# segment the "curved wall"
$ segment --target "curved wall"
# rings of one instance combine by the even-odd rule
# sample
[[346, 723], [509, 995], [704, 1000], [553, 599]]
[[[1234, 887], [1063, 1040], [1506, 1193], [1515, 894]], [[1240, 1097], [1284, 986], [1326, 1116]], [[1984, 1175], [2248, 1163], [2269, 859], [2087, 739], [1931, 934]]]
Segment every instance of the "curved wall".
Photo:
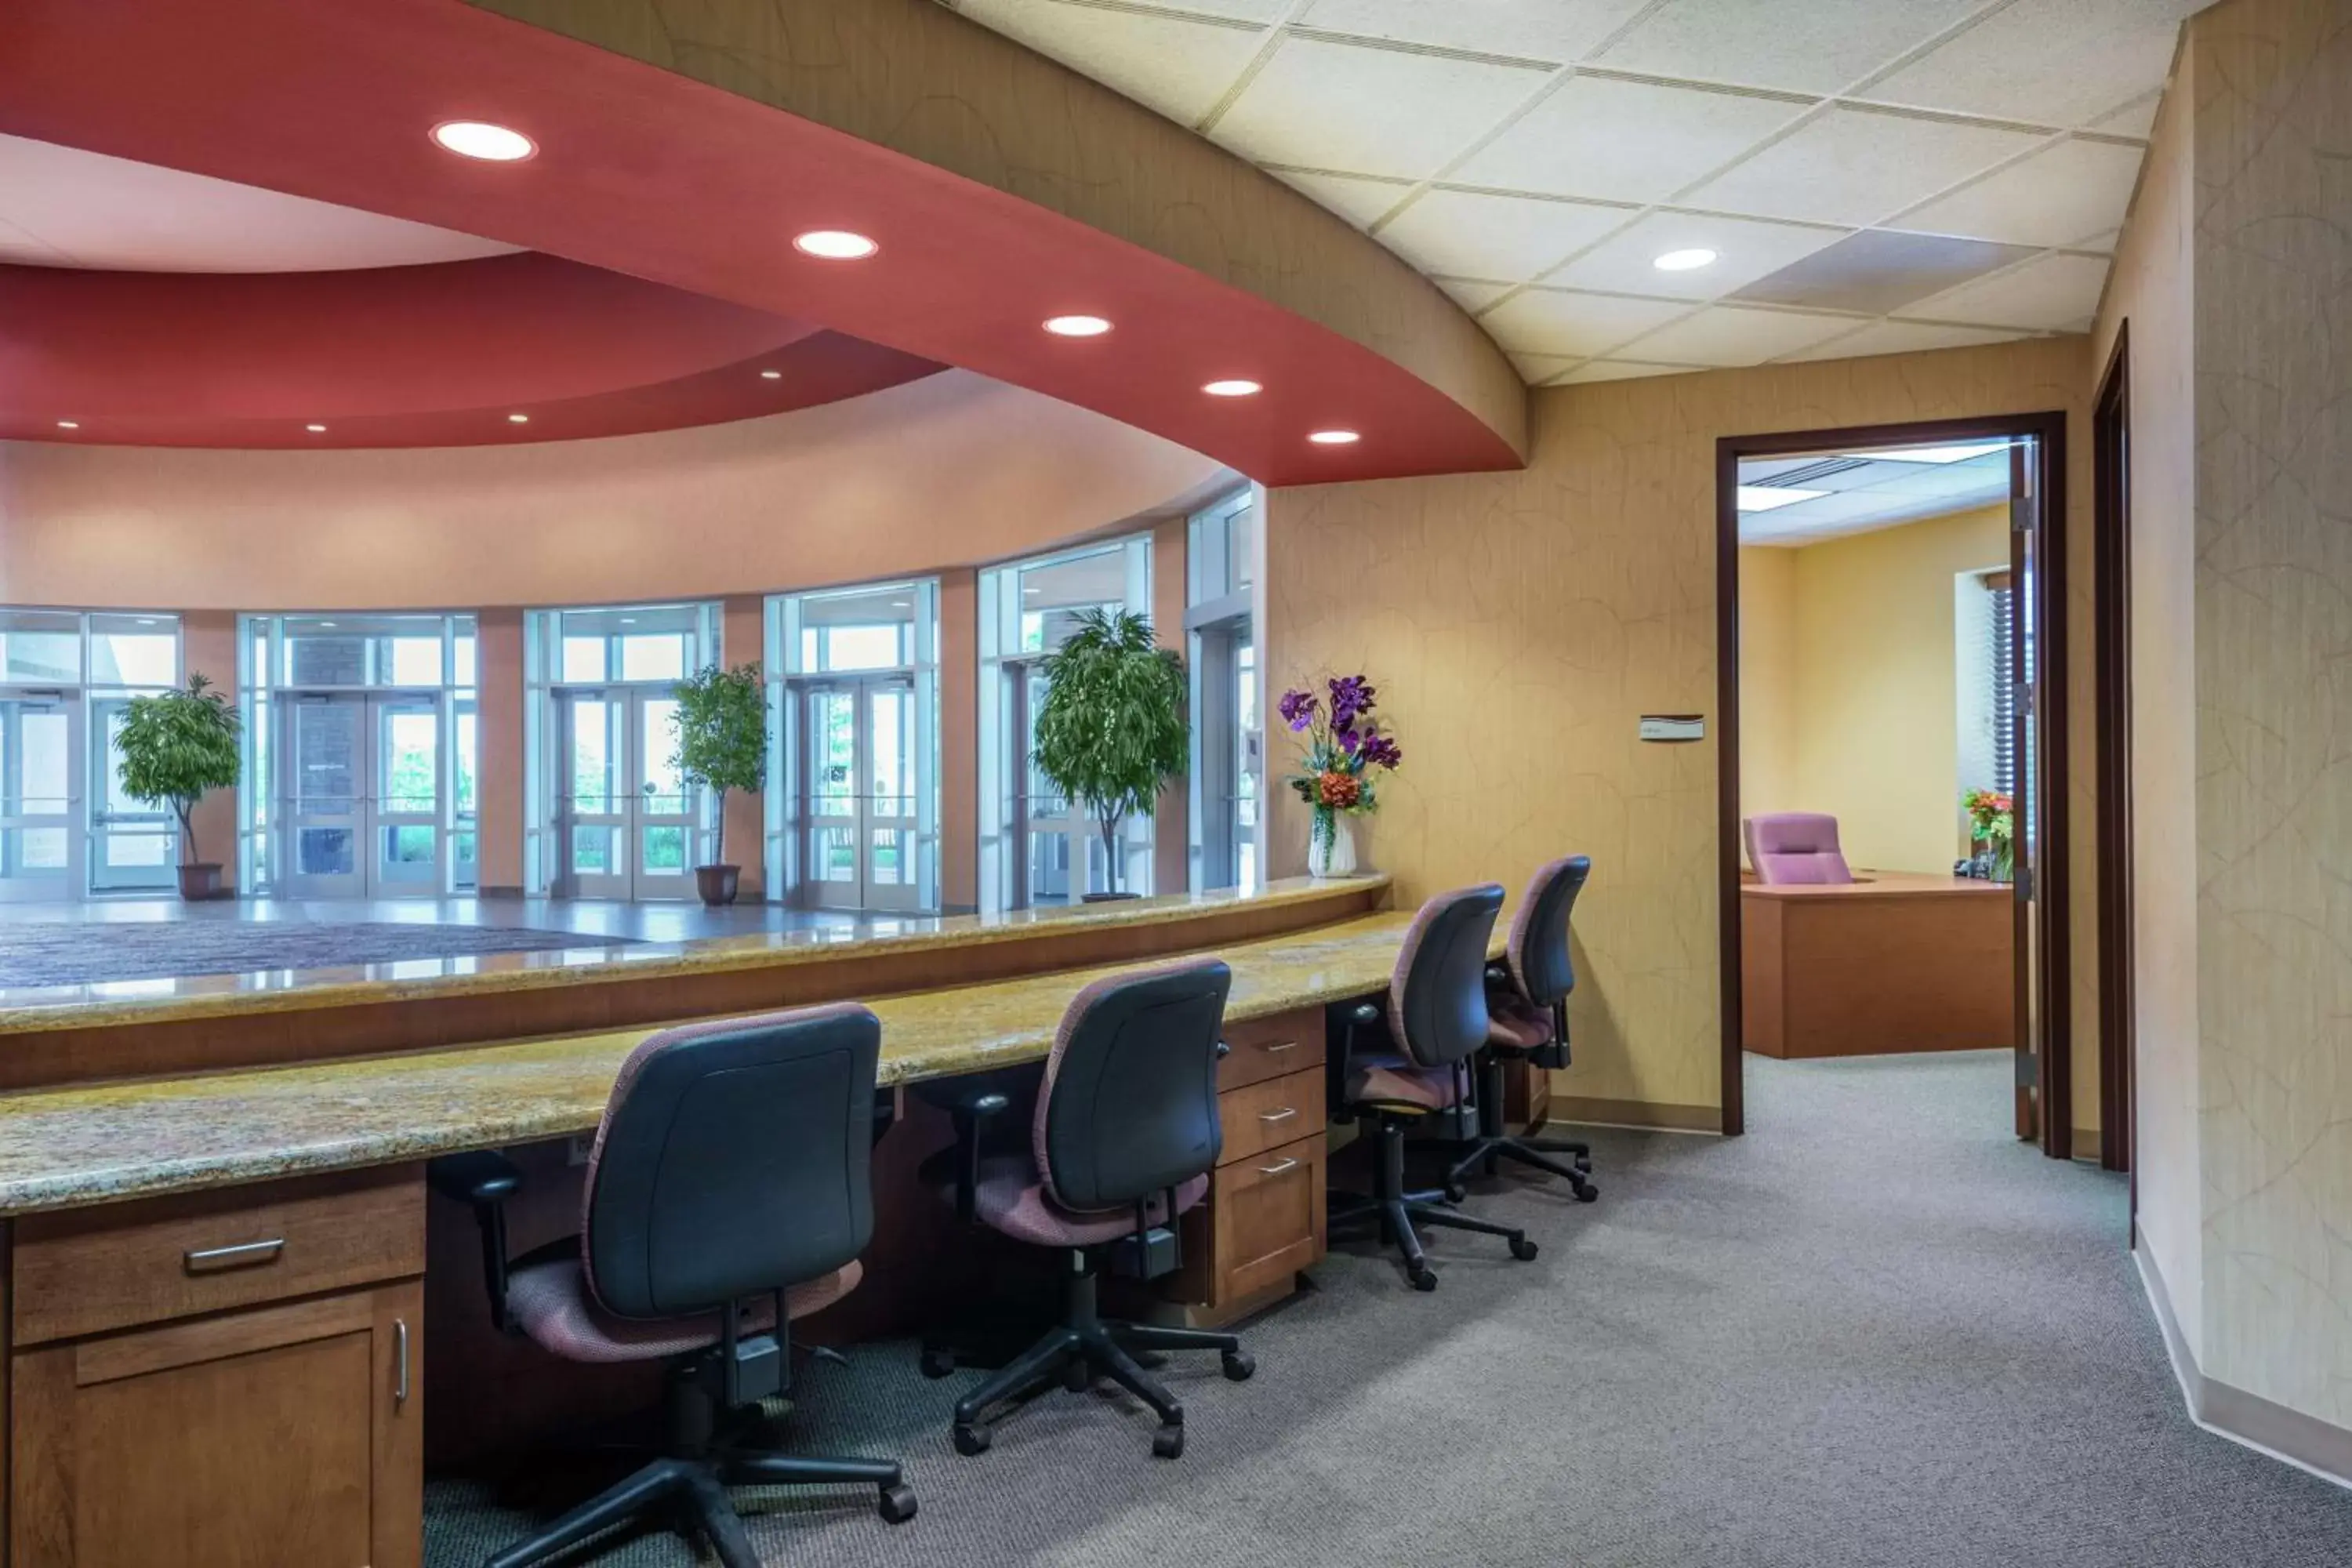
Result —
[[1228, 476], [1213, 460], [1094, 413], [961, 371], [822, 407], [700, 429], [510, 447], [273, 453], [0, 443], [0, 604], [236, 611], [537, 605], [742, 595], [927, 573], [1029, 552], [1188, 500]]

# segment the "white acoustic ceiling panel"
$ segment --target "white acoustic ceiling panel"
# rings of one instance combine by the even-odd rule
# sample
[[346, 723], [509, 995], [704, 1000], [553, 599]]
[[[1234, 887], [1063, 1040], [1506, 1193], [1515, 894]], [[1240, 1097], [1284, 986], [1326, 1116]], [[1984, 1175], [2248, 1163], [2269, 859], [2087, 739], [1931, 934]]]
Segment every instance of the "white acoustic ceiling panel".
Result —
[[2042, 247], [2064, 247], [2115, 229], [2124, 221], [2143, 155], [2138, 145], [2069, 138], [1902, 216], [1906, 228]]
[[[1622, 228], [1559, 271], [1551, 280], [1572, 287], [1689, 300], [1709, 300], [1776, 272], [1843, 238], [1848, 231], [1836, 228], [1654, 211]], [[1717, 262], [1694, 271], [1664, 271], [1655, 265], [1656, 258], [1698, 248], [1717, 251]]]
[[1800, 101], [1585, 76], [1571, 79], [1454, 169], [1449, 178], [1466, 184], [1647, 203], [1664, 199], [1734, 158], [1759, 139], [1793, 120], [1805, 106]]
[[1732, 306], [1714, 306], [1648, 333], [1623, 349], [1623, 356], [1672, 363], [1729, 366], [1750, 365], [1804, 350], [1853, 329], [1854, 321], [1843, 317]]
[[1502, 108], [1516, 103], [1546, 81], [1541, 69], [1294, 37], [1286, 38], [1217, 122], [1218, 138], [1257, 162], [1415, 179], [1427, 176], [1496, 121]]
[[1428, 193], [1379, 231], [1385, 243], [1427, 274], [1530, 278], [1622, 226], [1627, 214], [1621, 208], [1563, 201], [1456, 191]]
[[1866, 96], [1878, 100], [1986, 116], [2070, 126], [2090, 121], [2162, 82], [2170, 63], [2180, 22], [2201, 8], [2208, 0], [2017, 0], [1869, 88]]
[[1816, 0], [1801, 5], [1773, 5], [1753, 0], [1668, 0], [1645, 16], [1599, 59], [1603, 66], [1822, 94], [1837, 93], [1905, 50], [1952, 26], [1980, 7], [1984, 0]]
[[1837, 107], [1820, 114], [1797, 131], [1692, 193], [1690, 205], [1730, 212], [1863, 226], [1878, 223], [2011, 157], [2031, 152], [2042, 139], [2028, 132]]
[[1493, 55], [1527, 58], [1549, 62], [1579, 59], [1603, 43], [1643, 9], [1647, 0], [1312, 0], [1293, 21], [1303, 28]]
[[1686, 312], [1688, 306], [1664, 301], [1530, 288], [1503, 301], [1481, 317], [1502, 347], [1514, 352], [1584, 356], [1597, 355]]
[[2095, 312], [2108, 262], [2103, 258], [2061, 254], [2042, 255], [2018, 267], [1936, 296], [1906, 310], [1907, 314], [1968, 324], [2063, 331], [2084, 331]]
[[1368, 228], [1412, 192], [1412, 183], [1301, 170], [1277, 170], [1276, 175], [1359, 228]]
[[962, 0], [964, 13], [1173, 120], [1189, 123], [1209, 111], [1257, 50], [1264, 36], [1261, 28], [1133, 10], [1064, 5], [1042, 5], [1032, 0]]

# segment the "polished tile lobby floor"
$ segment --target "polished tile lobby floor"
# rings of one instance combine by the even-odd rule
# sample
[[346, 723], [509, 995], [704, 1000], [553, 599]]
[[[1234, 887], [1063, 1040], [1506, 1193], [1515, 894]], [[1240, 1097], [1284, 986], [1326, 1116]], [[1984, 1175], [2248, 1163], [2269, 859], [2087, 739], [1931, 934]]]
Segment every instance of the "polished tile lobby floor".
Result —
[[[2352, 1494], [2198, 1428], [2189, 1419], [2124, 1242], [2127, 1190], [2119, 1176], [2048, 1160], [2013, 1140], [2006, 1052], [1797, 1062], [1749, 1058], [1750, 1135], [1741, 1140], [1602, 1130], [1592, 1134], [1603, 1195], [1591, 1207], [1516, 1179], [1474, 1190], [1470, 1207], [1528, 1226], [1542, 1255], [1517, 1265], [1482, 1237], [1434, 1236], [1440, 1289], [1419, 1296], [1369, 1247], [1349, 1246], [1316, 1269], [1317, 1289], [1245, 1331], [1259, 1370], [1248, 1384], [1225, 1384], [1213, 1358], [1181, 1357], [1165, 1374], [1187, 1406], [1188, 1450], [1178, 1462], [1150, 1458], [1149, 1416], [1122, 1398], [1052, 1394], [1001, 1425], [990, 1453], [966, 1459], [950, 1449], [946, 1411], [971, 1373], [929, 1384], [907, 1342], [856, 1347], [845, 1367], [807, 1365], [787, 1433], [801, 1451], [899, 1456], [922, 1500], [919, 1517], [898, 1529], [877, 1521], [865, 1494], [737, 1493], [766, 1563], [777, 1565], [1373, 1568], [1391, 1563], [1477, 1563], [1483, 1568], [2336, 1568], [2352, 1560]], [[477, 1479], [441, 1479], [428, 1489], [427, 1563], [470, 1568], [530, 1522]], [[684, 1568], [697, 1560], [677, 1536], [655, 1532], [568, 1561], [604, 1568]]]

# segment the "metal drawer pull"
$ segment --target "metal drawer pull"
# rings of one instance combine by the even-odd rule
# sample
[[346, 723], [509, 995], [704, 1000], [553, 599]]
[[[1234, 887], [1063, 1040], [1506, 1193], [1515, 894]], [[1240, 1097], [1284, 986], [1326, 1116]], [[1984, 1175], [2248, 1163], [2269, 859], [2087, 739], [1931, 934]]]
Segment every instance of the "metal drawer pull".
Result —
[[404, 1405], [410, 1395], [409, 1330], [404, 1319], [394, 1319], [395, 1347], [397, 1368], [394, 1395], [396, 1405]]
[[1266, 1054], [1276, 1054], [1296, 1048], [1300, 1042], [1294, 1040], [1276, 1043], [1268, 1043], [1262, 1047]]
[[1261, 1113], [1260, 1118], [1262, 1121], [1270, 1123], [1282, 1121], [1299, 1114], [1295, 1108], [1284, 1107], [1272, 1111]]
[[184, 1268], [191, 1275], [216, 1272], [269, 1263], [277, 1260], [286, 1246], [283, 1237], [191, 1251], [184, 1253]]
[[1296, 1157], [1287, 1157], [1273, 1165], [1257, 1167], [1259, 1173], [1270, 1176], [1282, 1174], [1297, 1166], [1301, 1162]]

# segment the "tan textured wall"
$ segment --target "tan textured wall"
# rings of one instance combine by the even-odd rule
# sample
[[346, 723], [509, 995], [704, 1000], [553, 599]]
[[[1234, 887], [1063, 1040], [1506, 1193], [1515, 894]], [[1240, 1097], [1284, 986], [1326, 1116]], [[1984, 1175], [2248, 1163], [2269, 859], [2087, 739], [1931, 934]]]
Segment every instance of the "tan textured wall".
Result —
[[[1635, 740], [1640, 714], [1715, 710], [1715, 442], [1719, 436], [2063, 408], [2070, 419], [2070, 567], [2088, 581], [2085, 340], [2064, 338], [1952, 351], [1712, 373], [1549, 390], [1535, 395], [1531, 463], [1517, 473], [1272, 490], [1268, 500], [1266, 669], [1270, 691], [1321, 670], [1365, 668], [1399, 726], [1407, 761], [1366, 841], [1373, 863], [1399, 877], [1399, 902], [1485, 878], [1515, 886], [1548, 857], [1582, 850], [1596, 865], [1577, 919], [1585, 961], [1574, 1004], [1578, 1062], [1559, 1086], [1576, 1096], [1693, 1107], [1719, 1105], [1716, 744], [1644, 745]], [[1268, 855], [1276, 876], [1304, 866], [1304, 809], [1277, 791]], [[2093, 1050], [2089, 968], [2077, 960], [2076, 1048]], [[2090, 952], [2090, 901], [2076, 900], [2076, 953]], [[2077, 834], [2075, 882], [2087, 887], [2089, 834]], [[2077, 726], [2077, 773], [2088, 773], [2087, 727]], [[2075, 819], [2089, 821], [2085, 783]]]
[[1745, 546], [1739, 551], [1740, 722], [1741, 809], [1747, 816], [1806, 809], [1798, 781], [1796, 550]]
[[977, 909], [977, 845], [978, 825], [977, 689], [978, 685], [976, 572], [965, 569], [940, 574], [940, 900], [945, 910], [966, 911]]
[[2128, 321], [2131, 512], [2133, 921], [2137, 1225], [2192, 1350], [2201, 1345], [2203, 1276], [2198, 1103], [2197, 713], [2194, 624], [2197, 453], [2193, 361], [2191, 97], [2187, 89], [2196, 47], [2192, 28], [2175, 66], [2175, 83], [2159, 113], [2129, 222], [2117, 250], [2092, 348], [2093, 375], [2103, 375], [2122, 324]]
[[[1187, 595], [1188, 525], [1185, 518], [1177, 517], [1158, 521], [1152, 530], [1151, 615], [1157, 643], [1182, 653], [1185, 647], [1184, 616]], [[1187, 777], [1180, 775], [1160, 793], [1153, 817], [1153, 891], [1157, 893], [1182, 892], [1189, 884], [1189, 790]]]
[[[237, 686], [236, 616], [222, 612], [184, 616], [182, 621], [183, 676], [201, 673], [208, 678], [215, 688], [234, 698]], [[220, 863], [223, 886], [234, 889], [236, 881], [237, 852], [236, 790], [219, 790], [204, 796], [191, 814], [196, 848], [205, 859]]]
[[1840, 818], [1842, 844], [1850, 864], [1879, 869], [1944, 873], [1968, 850], [1965, 820], [1958, 803], [1958, 680], [1954, 579], [1959, 573], [2006, 565], [2011, 542], [2007, 507], [1998, 505], [1795, 549], [1795, 727], [1798, 792], [1804, 809], [1825, 811]]
[[[724, 862], [740, 866], [739, 896], [747, 900], [765, 898], [764, 793], [737, 791], [728, 795], [725, 808]], [[764, 663], [764, 598], [759, 595], [733, 595], [722, 600], [720, 662], [729, 667]]]
[[2352, 9], [2338, 0], [2233, 0], [2193, 22], [2195, 250], [2197, 850], [2203, 1289], [2202, 1371], [2221, 1382], [2341, 1426], [2352, 1423], [2352, 349], [2341, 328], [2352, 316]]
[[525, 830], [526, 751], [524, 723], [526, 684], [523, 611], [513, 608], [484, 610], [478, 617], [477, 666], [478, 695], [477, 741], [478, 837], [478, 883], [485, 890], [517, 893], [522, 889]]

